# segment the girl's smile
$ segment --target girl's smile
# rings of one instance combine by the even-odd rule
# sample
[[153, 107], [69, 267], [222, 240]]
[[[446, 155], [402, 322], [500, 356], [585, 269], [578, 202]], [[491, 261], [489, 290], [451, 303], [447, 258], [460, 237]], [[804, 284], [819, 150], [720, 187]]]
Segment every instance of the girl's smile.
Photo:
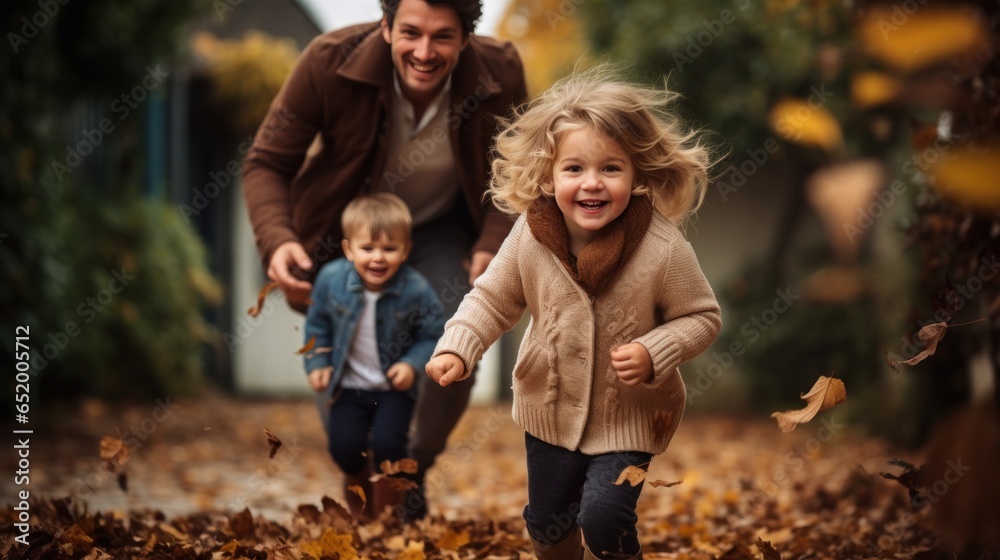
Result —
[[619, 217], [628, 205], [635, 178], [635, 170], [630, 158], [619, 143], [602, 135], [590, 127], [584, 126], [564, 133], [558, 143], [556, 156], [554, 160], [552, 176], [555, 200], [564, 217], [571, 242], [570, 251], [576, 255], [597, 236], [598, 232]]

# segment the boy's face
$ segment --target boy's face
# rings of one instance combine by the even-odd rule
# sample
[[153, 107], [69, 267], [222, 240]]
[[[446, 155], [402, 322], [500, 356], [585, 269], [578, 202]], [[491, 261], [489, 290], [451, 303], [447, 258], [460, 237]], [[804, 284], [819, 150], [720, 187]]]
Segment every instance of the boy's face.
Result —
[[400, 233], [391, 236], [384, 234], [377, 239], [372, 238], [369, 231], [363, 230], [342, 241], [342, 245], [346, 258], [354, 264], [355, 269], [361, 277], [364, 287], [371, 291], [379, 291], [393, 278], [407, 258], [410, 250], [409, 241]]

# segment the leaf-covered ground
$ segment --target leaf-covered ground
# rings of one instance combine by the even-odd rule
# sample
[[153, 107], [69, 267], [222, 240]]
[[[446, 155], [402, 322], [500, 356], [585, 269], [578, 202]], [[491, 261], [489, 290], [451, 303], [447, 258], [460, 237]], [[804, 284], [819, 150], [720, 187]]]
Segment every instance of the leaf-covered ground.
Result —
[[[343, 513], [339, 474], [327, 454], [314, 406], [310, 401], [248, 402], [213, 396], [197, 401], [126, 408], [92, 402], [63, 417], [52, 417], [32, 435], [30, 478], [32, 528], [29, 547], [14, 542], [15, 492], [11, 475], [0, 483], [0, 503], [11, 505], [0, 511], [0, 553], [5, 558], [328, 558], [360, 556], [374, 558], [531, 558], [521, 513], [526, 497], [523, 434], [509, 417], [509, 404], [469, 409], [429, 481], [432, 517], [414, 526], [401, 526], [389, 517], [360, 526]], [[684, 481], [675, 487], [645, 487], [639, 506], [640, 536], [647, 558], [943, 558], [946, 550], [930, 527], [925, 508], [913, 507], [903, 486], [878, 476], [879, 471], [902, 472], [888, 460], [921, 461], [841, 425], [834, 409], [784, 435], [772, 419], [687, 415], [667, 453], [654, 459], [646, 480]], [[132, 449], [129, 460], [111, 474], [98, 456], [100, 438], [107, 435], [119, 437]], [[271, 460], [265, 428], [284, 443]], [[0, 465], [4, 474], [16, 471], [14, 454], [6, 453]]]

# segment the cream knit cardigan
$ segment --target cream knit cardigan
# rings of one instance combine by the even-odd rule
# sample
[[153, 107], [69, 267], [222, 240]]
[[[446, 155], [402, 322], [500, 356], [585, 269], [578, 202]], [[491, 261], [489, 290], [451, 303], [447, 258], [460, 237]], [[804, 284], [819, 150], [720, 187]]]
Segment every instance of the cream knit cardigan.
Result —
[[[603, 293], [593, 299], [574, 281], [557, 257], [533, 236], [523, 214], [493, 260], [447, 325], [433, 355], [456, 353], [468, 367], [476, 363], [489, 346], [519, 321], [526, 307], [532, 317], [518, 352], [513, 384], [513, 418], [525, 431], [548, 443], [589, 454], [623, 451], [664, 452], [685, 410], [686, 390], [677, 367], [710, 347], [721, 327], [720, 308], [689, 244], [675, 226], [655, 211], [648, 230], [631, 256]], [[610, 349], [629, 342], [640, 342], [652, 357], [654, 376], [650, 383], [629, 387], [619, 381], [610, 363]]]

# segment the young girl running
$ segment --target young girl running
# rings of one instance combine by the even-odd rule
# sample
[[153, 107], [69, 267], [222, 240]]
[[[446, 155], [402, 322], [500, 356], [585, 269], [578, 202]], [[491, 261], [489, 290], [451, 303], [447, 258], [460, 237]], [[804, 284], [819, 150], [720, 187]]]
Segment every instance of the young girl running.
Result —
[[677, 366], [703, 352], [715, 340], [721, 325], [719, 305], [679, 227], [698, 209], [706, 191], [709, 152], [661, 108], [671, 97], [667, 92], [609, 80], [598, 71], [565, 79], [537, 99], [498, 136], [491, 191], [496, 206], [520, 216], [498, 254], [449, 322], [425, 370], [442, 386], [465, 378], [488, 347], [517, 323], [526, 307], [532, 316], [514, 367], [513, 419], [525, 430], [529, 485], [524, 517], [538, 558], [641, 558], [635, 510], [641, 487], [613, 484], [626, 466], [647, 467], [653, 455], [664, 452], [683, 414], [686, 394]]

